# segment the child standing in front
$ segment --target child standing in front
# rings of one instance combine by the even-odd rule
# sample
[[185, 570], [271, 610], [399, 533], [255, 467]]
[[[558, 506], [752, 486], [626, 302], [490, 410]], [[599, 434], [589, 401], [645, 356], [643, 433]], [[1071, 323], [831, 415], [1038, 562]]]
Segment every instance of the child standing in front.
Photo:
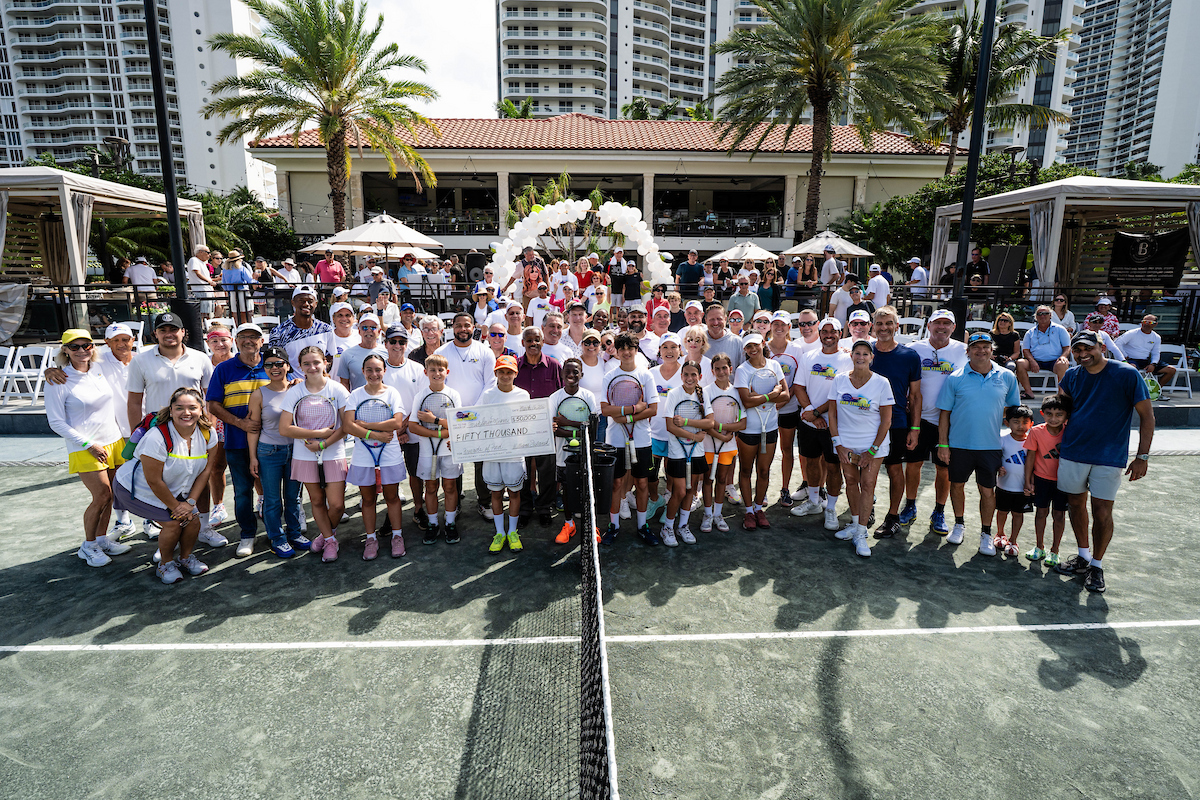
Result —
[[[1024, 405], [1008, 407], [1005, 411], [1005, 422], [1010, 432], [1001, 436], [1002, 461], [995, 490], [997, 533], [992, 542], [996, 551], [1010, 557], [1017, 557], [1019, 553], [1016, 542], [1022, 526], [1024, 514], [1033, 510], [1031, 499], [1025, 492], [1025, 470], [1026, 452], [1024, 444], [1032, 424], [1032, 410]], [[1005, 526], [1010, 513], [1012, 517], [1011, 536], [1005, 536]]]
[[[510, 551], [520, 551], [522, 547], [518, 531], [518, 522], [520, 511], [521, 490], [526, 479], [525, 458], [487, 460], [482, 464], [482, 475], [490, 494], [491, 509], [496, 532], [488, 550], [493, 553], [499, 553], [507, 540]], [[496, 360], [494, 370], [496, 385], [485, 390], [477, 402], [478, 406], [530, 400], [530, 395], [526, 390], [513, 386], [519, 369], [515, 357], [501, 354]], [[505, 532], [504, 496], [506, 489], [508, 493], [508, 530]]]
[[[461, 395], [445, 383], [449, 368], [447, 358], [434, 353], [426, 358], [425, 369], [428, 386], [417, 391], [409, 417], [409, 433], [420, 437], [420, 452], [416, 474], [424, 482], [426, 511], [429, 521], [423, 540], [426, 545], [435, 544], [439, 535], [437, 495], [440, 481], [445, 503], [445, 536], [447, 543], [453, 544], [459, 541], [456, 523], [456, 515], [458, 502], [457, 479], [462, 473], [462, 466], [454, 463], [445, 440], [448, 435], [448, 421], [445, 415], [453, 412], [448, 409], [440, 414], [424, 409], [426, 399], [433, 394], [444, 394], [450, 398], [450, 408], [462, 407]], [[437, 460], [436, 480], [434, 470], [435, 456]]]
[[[1026, 558], [1032, 561], [1044, 559], [1047, 568], [1059, 564], [1059, 548], [1065, 529], [1068, 496], [1056, 487], [1059, 462], [1059, 448], [1071, 410], [1071, 398], [1063, 395], [1053, 395], [1042, 401], [1041, 410], [1045, 422], [1032, 428], [1023, 445], [1026, 450], [1025, 477], [1025, 493], [1032, 496], [1036, 510], [1035, 521], [1036, 546], [1026, 553]], [[1053, 537], [1050, 553], [1044, 551], [1044, 537], [1046, 517], [1053, 515]]]

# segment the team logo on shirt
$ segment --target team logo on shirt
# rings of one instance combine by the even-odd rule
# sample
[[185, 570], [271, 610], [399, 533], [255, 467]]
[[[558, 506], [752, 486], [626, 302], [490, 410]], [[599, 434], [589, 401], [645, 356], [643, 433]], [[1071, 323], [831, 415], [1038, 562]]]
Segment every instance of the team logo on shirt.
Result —
[[923, 371], [933, 372], [945, 374], [951, 374], [954, 370], [954, 366], [952, 363], [938, 359], [922, 359], [921, 366]]
[[669, 389], [668, 387], [661, 385], [657, 385], [656, 388], [659, 395], [664, 395], [668, 393]]
[[846, 405], [862, 409], [870, 409], [871, 402], [868, 397], [856, 396], [844, 392], [840, 399], [840, 403]]
[[810, 375], [823, 378], [827, 380], [832, 380], [836, 375], [836, 368], [832, 365], [823, 365], [815, 362], [811, 368]]
[[1016, 465], [1024, 465], [1026, 462], [1026, 455], [1027, 451], [1022, 449], [1009, 456], [1007, 461]]
[[472, 411], [459, 411], [454, 414], [457, 421], [475, 421], [477, 417], [476, 413]]

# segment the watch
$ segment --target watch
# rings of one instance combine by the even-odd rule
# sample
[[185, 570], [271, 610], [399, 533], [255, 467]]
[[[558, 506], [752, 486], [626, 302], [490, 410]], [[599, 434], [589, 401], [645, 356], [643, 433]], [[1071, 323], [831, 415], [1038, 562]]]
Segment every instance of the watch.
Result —
[[194, 499], [189, 497], [185, 499], [187, 503], [194, 508], [197, 504], [197, 501]]
[[1147, 453], [1143, 454], [1137, 454], [1136, 457], [1139, 460], [1148, 462], [1151, 456]]

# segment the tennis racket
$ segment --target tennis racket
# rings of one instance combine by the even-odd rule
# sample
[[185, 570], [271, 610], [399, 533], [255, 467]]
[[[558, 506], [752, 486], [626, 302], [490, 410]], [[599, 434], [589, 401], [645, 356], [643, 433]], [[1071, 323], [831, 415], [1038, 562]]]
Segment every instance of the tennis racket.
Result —
[[[454, 407], [454, 403], [451, 397], [441, 392], [431, 392], [422, 402], [420, 410], [433, 413], [436, 417], [443, 418], [447, 416], [447, 410]], [[433, 453], [432, 480], [438, 480], [440, 451], [443, 441], [440, 436], [431, 440], [431, 444]]]
[[[391, 420], [394, 415], [392, 407], [384, 400], [373, 398], [368, 398], [360, 403], [355, 410], [355, 420], [361, 423], [382, 423]], [[371, 431], [368, 429], [368, 436], [361, 439], [364, 444], [374, 463], [376, 487], [380, 487], [381, 479], [380, 460], [387, 444], [370, 438]]]
[[[714, 421], [723, 425], [733, 424], [740, 421], [742, 417], [742, 407], [736, 399], [728, 395], [721, 395], [712, 400], [712, 412]], [[726, 451], [728, 445], [732, 443], [732, 439], [728, 442], [721, 442], [715, 439], [716, 447], [713, 463], [711, 469], [710, 480], [715, 480], [720, 455]]]
[[[692, 427], [686, 422], [702, 419], [704, 416], [703, 407], [697, 400], [685, 399], [676, 404], [673, 416], [681, 418], [685, 421], [684, 427]], [[690, 490], [692, 474], [692, 460], [694, 452], [699, 442], [685, 437], [675, 437], [685, 453], [685, 491]]]
[[[609, 405], [624, 406], [633, 406], [643, 400], [643, 387], [637, 379], [628, 375], [621, 375], [610, 381], [607, 392]], [[624, 417], [620, 422], [627, 436], [626, 447], [627, 454], [626, 459], [629, 466], [637, 463], [636, 453], [634, 443], [634, 423], [626, 422]]]
[[[335, 428], [337, 415], [334, 405], [330, 399], [322, 395], [316, 394], [308, 394], [301, 398], [296, 407], [294, 414], [296, 426], [307, 430], [316, 431]], [[323, 468], [323, 450], [318, 450], [317, 455], [318, 473], [320, 485], [325, 486], [325, 478]]]
[[[777, 387], [779, 380], [773, 371], [765, 366], [756, 370], [751, 377], [750, 388], [753, 394], [766, 395]], [[758, 417], [760, 434], [765, 435], [765, 425], [766, 415], [765, 410], [767, 402], [754, 407]]]
[[785, 386], [790, 390], [798, 373], [799, 366], [798, 361], [795, 357], [788, 353], [772, 354], [771, 358], [779, 364], [783, 373]]
[[[556, 415], [581, 424], [586, 424], [590, 418], [591, 410], [587, 402], [581, 398], [573, 396], [567, 396], [559, 404], [556, 411]], [[572, 427], [573, 437], [578, 437], [580, 428]]]

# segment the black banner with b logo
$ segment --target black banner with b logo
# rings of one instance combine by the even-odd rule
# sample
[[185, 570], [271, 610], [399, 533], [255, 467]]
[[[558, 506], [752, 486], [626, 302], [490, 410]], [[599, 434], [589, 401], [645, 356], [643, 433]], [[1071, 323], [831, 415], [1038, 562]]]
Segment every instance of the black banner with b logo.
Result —
[[1109, 272], [1109, 284], [1116, 287], [1130, 285], [1165, 287], [1176, 288], [1181, 280], [1190, 242], [1187, 227], [1159, 234], [1134, 234], [1117, 231], [1114, 236]]

